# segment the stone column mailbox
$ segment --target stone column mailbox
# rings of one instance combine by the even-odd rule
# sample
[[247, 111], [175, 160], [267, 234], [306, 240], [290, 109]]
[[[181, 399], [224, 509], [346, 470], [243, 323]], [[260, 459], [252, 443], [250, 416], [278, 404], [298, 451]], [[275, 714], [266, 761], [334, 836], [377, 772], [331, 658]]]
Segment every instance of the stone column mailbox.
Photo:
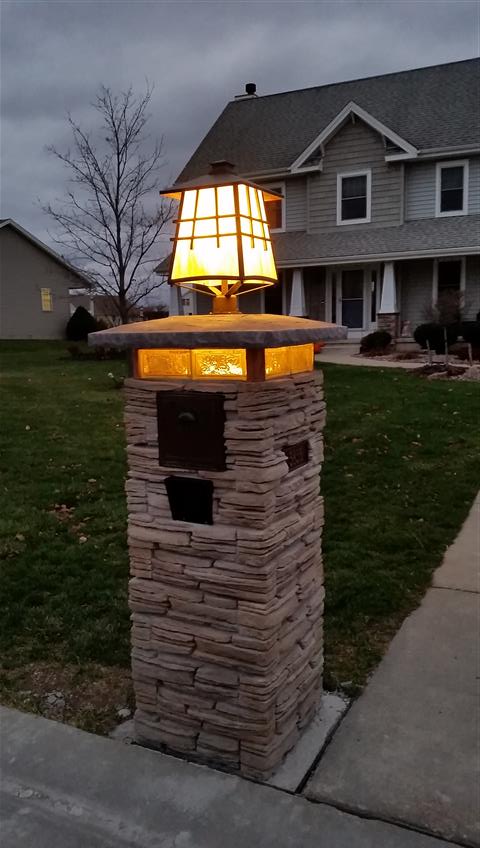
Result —
[[276, 282], [276, 271], [264, 204], [278, 197], [235, 175], [227, 162], [217, 162], [206, 176], [164, 192], [180, 201], [169, 281], [212, 294], [213, 315], [177, 317], [118, 327], [91, 335], [93, 344], [122, 345], [133, 350], [133, 376], [126, 381], [126, 404], [128, 528], [131, 570], [129, 598], [132, 615], [132, 670], [136, 700], [135, 727], [138, 740], [262, 778], [268, 776], [292, 747], [316, 709], [321, 687], [323, 584], [321, 545], [323, 505], [319, 490], [325, 412], [321, 374], [313, 370], [313, 342], [346, 335], [342, 327], [285, 316], [239, 314], [236, 296]]
[[125, 415], [129, 472], [127, 482], [131, 576], [129, 595], [132, 618], [132, 669], [136, 700], [135, 729], [139, 740], [239, 770], [244, 775], [265, 777], [271, 773], [296, 741], [317, 707], [321, 687], [323, 584], [321, 545], [323, 510], [320, 486], [325, 410], [321, 372], [313, 370], [313, 341], [338, 334], [337, 327], [281, 316], [221, 315], [180, 317], [130, 325], [94, 334], [93, 343], [123, 344], [134, 349], [134, 376], [126, 380]]

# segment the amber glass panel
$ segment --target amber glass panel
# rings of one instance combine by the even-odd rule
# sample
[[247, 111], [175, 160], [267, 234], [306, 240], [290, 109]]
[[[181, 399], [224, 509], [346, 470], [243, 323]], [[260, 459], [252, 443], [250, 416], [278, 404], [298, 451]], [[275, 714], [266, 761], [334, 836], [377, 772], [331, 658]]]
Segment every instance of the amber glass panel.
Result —
[[313, 370], [314, 362], [314, 353], [313, 344], [292, 346], [290, 349], [290, 365], [292, 374]]
[[[247, 380], [247, 358], [245, 349], [142, 349], [137, 351], [138, 376], [142, 379], [169, 378], [183, 378], [201, 380], [229, 379], [240, 380]], [[313, 344], [265, 349], [265, 378], [268, 379], [312, 370], [314, 361]]]
[[280, 347], [278, 348], [265, 349], [265, 374], [267, 379], [275, 376], [286, 375], [290, 373], [290, 364], [289, 347]]
[[138, 376], [143, 379], [158, 377], [191, 377], [191, 359], [189, 350], [179, 349], [142, 349], [138, 351]]
[[197, 349], [192, 351], [192, 374], [194, 379], [246, 379], [246, 351], [243, 349]]
[[267, 379], [296, 373], [307, 372], [313, 370], [314, 357], [313, 344], [306, 344], [279, 348], [265, 349], [265, 374]]

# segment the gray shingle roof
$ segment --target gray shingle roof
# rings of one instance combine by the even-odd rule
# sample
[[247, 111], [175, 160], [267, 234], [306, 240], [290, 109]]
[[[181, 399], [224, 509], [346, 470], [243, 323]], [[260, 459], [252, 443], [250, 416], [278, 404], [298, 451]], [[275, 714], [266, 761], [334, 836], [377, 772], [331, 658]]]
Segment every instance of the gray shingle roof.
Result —
[[272, 234], [276, 262], [280, 267], [285, 265], [321, 262], [352, 259], [394, 258], [398, 255], [410, 256], [433, 255], [446, 255], [450, 251], [456, 252], [462, 250], [472, 252], [480, 250], [480, 215], [451, 217], [445, 219], [427, 219], [411, 221], [399, 226], [383, 228], [365, 228], [347, 232], [332, 231], [315, 234], [294, 231], [276, 234]]
[[181, 180], [191, 179], [207, 172], [210, 162], [226, 158], [235, 163], [239, 173], [260, 173], [267, 170], [288, 168], [303, 151], [349, 102], [353, 101], [418, 149], [478, 146], [480, 139], [480, 59], [471, 59], [447, 64], [265, 96], [235, 100], [229, 103], [201, 143], [179, 176]]

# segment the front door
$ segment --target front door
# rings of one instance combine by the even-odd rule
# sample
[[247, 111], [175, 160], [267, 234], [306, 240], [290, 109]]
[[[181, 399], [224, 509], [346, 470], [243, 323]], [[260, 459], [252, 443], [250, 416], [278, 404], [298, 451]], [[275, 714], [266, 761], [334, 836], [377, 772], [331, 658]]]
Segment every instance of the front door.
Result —
[[331, 297], [327, 297], [331, 304], [330, 320], [348, 327], [348, 338], [358, 338], [376, 328], [376, 317], [379, 304], [379, 267], [370, 265], [361, 267], [332, 268], [327, 270], [327, 288], [331, 292]]
[[345, 269], [341, 271], [340, 302], [341, 325], [348, 327], [351, 330], [362, 330], [364, 327], [364, 302], [365, 296], [364, 273], [364, 269]]

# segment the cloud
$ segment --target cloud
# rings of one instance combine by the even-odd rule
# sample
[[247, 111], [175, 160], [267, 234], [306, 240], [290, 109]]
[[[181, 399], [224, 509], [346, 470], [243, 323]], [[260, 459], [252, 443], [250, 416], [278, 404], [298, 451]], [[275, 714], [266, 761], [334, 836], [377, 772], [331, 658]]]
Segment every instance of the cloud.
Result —
[[2, 217], [12, 217], [49, 244], [49, 222], [36, 203], [38, 197], [44, 202], [63, 195], [65, 175], [62, 168], [46, 154], [46, 145], [67, 146], [69, 139], [64, 115], [69, 110], [85, 129], [96, 124], [91, 104], [100, 83], [122, 90], [132, 84], [136, 90], [143, 90], [146, 78], [155, 85], [150, 132], [153, 137], [164, 135], [166, 158], [164, 184], [172, 181], [228, 101], [243, 90], [246, 81], [256, 81], [259, 95], [470, 57], [478, 53], [479, 7], [476, 0], [443, 0], [387, 2], [383, 0], [339, 0], [335, 2], [261, 2], [209, 2], [148, 2], [137, 0], [133, 3], [85, 1], [25, 2], [3, 3], [2, 60], [2, 140], [3, 160]]

